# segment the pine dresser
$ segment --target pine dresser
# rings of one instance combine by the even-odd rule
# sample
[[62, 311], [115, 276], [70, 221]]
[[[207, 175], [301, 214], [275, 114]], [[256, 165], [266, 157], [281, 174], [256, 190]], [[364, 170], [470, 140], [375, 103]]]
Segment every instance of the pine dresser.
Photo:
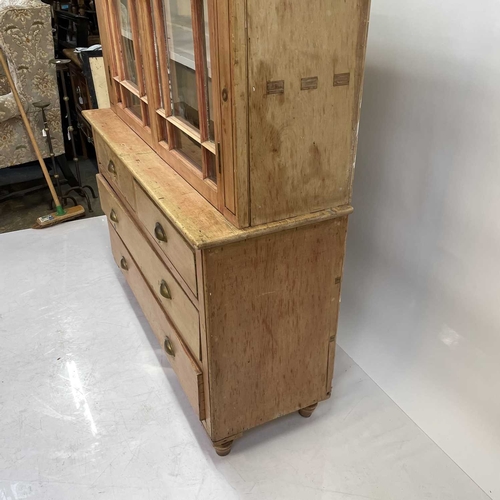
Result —
[[314, 0], [305, 6], [286, 0], [98, 0], [97, 5], [112, 108], [84, 112], [92, 127], [99, 166], [98, 183], [102, 207], [108, 218], [113, 255], [157, 337], [193, 409], [198, 416], [219, 455], [228, 455], [235, 440], [248, 429], [295, 411], [309, 418], [319, 402], [330, 397], [331, 391], [348, 216], [352, 211], [351, 202], [370, 0]]

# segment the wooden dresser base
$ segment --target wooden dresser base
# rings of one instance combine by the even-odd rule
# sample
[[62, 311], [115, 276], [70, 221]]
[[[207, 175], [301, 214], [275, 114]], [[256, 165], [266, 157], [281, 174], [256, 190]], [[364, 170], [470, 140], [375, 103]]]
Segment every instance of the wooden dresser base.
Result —
[[113, 255], [137, 299], [192, 406], [218, 454], [223, 457], [230, 453], [233, 442], [248, 430], [295, 411], [305, 418], [310, 418], [318, 403], [330, 397], [348, 215], [351, 207], [311, 214], [306, 219], [287, 220], [257, 228], [239, 230], [229, 225], [218, 212], [173, 174], [167, 179], [168, 165], [155, 163], [154, 153], [127, 153], [128, 148], [138, 140], [125, 126], [117, 139], [109, 134], [114, 118], [103, 112], [101, 126], [97, 120], [93, 122], [100, 170], [99, 185], [103, 209], [109, 220]]
[[[235, 440], [243, 436], [243, 433], [224, 440], [217, 442], [212, 443], [217, 455], [224, 457], [228, 455], [231, 451]], [[317, 403], [309, 406], [298, 410], [299, 415], [305, 418], [311, 418], [312, 414], [319, 404]]]

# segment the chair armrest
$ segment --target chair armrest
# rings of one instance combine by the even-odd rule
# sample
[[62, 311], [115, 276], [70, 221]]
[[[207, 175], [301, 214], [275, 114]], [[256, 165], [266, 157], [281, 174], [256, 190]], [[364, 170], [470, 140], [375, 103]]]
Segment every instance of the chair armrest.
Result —
[[13, 95], [11, 91], [10, 94], [0, 95], [0, 123], [6, 121], [19, 115], [19, 110]]

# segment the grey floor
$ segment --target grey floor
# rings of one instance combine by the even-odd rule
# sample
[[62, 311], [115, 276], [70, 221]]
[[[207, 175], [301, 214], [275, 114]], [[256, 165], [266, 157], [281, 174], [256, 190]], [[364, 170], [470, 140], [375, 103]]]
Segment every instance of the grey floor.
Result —
[[[53, 211], [48, 207], [51, 199], [48, 188], [44, 188], [23, 196], [17, 196], [4, 201], [0, 201], [0, 233], [5, 233], [30, 228], [35, 224], [37, 218]], [[36, 162], [30, 165], [14, 168], [0, 169], [0, 199], [10, 191], [9, 186], [32, 181], [44, 179], [40, 167]], [[91, 185], [98, 196], [96, 180], [97, 168], [94, 160], [80, 160], [80, 167], [83, 185]], [[91, 198], [93, 212], [90, 212], [84, 198], [75, 195], [77, 203], [85, 208], [87, 218], [103, 215], [99, 198], [95, 199]], [[68, 184], [62, 187], [63, 192], [69, 189]], [[69, 162], [70, 166], [74, 172], [73, 163]], [[74, 205], [70, 201], [69, 206]]]

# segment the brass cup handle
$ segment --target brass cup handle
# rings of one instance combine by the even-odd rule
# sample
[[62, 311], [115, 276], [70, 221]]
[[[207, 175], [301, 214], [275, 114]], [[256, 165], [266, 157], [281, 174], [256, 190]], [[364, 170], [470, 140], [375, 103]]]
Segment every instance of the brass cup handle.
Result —
[[128, 270], [128, 264], [125, 258], [126, 257], [122, 257], [120, 263], [120, 267], [125, 270]]
[[172, 297], [168, 286], [164, 279], [162, 280], [160, 284], [160, 293], [164, 298], [168, 299], [172, 299]]
[[113, 161], [111, 160], [109, 160], [108, 167], [107, 166], [108, 172], [109, 172], [114, 175], [116, 175], [116, 168]]
[[161, 224], [157, 222], [154, 229], [154, 233], [156, 237], [159, 241], [167, 242], [167, 237], [165, 232]]
[[168, 336], [166, 338], [165, 336], [164, 347], [164, 348], [167, 354], [173, 357], [175, 357], [175, 354], [173, 346]]
[[114, 209], [112, 209], [110, 213], [110, 220], [116, 223], [118, 223], [118, 218], [116, 213]]

